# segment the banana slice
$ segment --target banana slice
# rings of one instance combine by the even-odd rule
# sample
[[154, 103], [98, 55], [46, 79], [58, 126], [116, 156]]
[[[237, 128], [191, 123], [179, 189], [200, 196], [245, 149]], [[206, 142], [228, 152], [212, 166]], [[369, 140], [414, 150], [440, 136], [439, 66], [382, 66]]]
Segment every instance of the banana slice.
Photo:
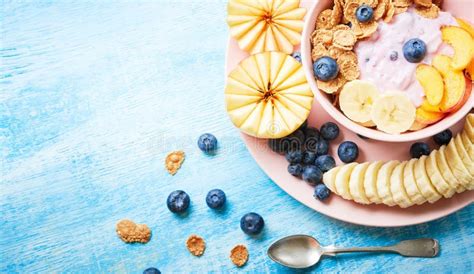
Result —
[[368, 162], [364, 162], [366, 163], [359, 164], [354, 167], [350, 176], [349, 185], [349, 190], [351, 195], [354, 200], [355, 201], [362, 204], [370, 204], [370, 202], [366, 196], [364, 186], [364, 181], [365, 173], [370, 163]]
[[350, 119], [356, 122], [361, 123], [365, 123], [370, 122], [372, 118], [371, 115], [372, 106], [374, 102], [380, 95], [380, 94], [376, 86], [372, 83], [367, 81], [358, 80], [354, 80], [345, 84], [339, 96], [339, 101], [340, 107], [344, 114]]
[[404, 181], [404, 169], [408, 162], [402, 162], [395, 167], [392, 173], [390, 180], [390, 190], [392, 194], [393, 199], [396, 204], [402, 208], [406, 208], [411, 206], [414, 204], [406, 192], [403, 181]]
[[465, 191], [466, 190], [464, 187], [457, 178], [456, 178], [448, 164], [448, 162], [445, 155], [446, 146], [441, 146], [437, 153], [435, 155], [436, 161], [438, 165], [440, 171], [442, 175], [445, 180], [451, 187], [455, 189], [457, 193], [460, 193]]
[[466, 132], [467, 136], [468, 136], [471, 143], [474, 143], [474, 114], [468, 114], [466, 118], [466, 121], [464, 125], [464, 132]]
[[341, 167], [340, 166], [336, 166], [338, 167], [335, 167], [323, 174], [323, 183], [334, 193], [339, 194], [336, 189], [335, 180], [336, 180], [336, 176], [338, 173]]
[[377, 191], [377, 179], [379, 171], [383, 164], [384, 163], [380, 161], [376, 161], [369, 164], [365, 173], [364, 182], [364, 187], [366, 196], [368, 200], [372, 203], [380, 204], [382, 201]]
[[461, 132], [459, 135], [461, 136], [462, 142], [467, 151], [469, 156], [472, 162], [473, 160], [474, 162], [474, 144], [470, 142], [469, 138], [465, 132]]
[[448, 165], [454, 175], [459, 181], [466, 189], [470, 190], [474, 189], [474, 185], [472, 181], [472, 177], [464, 164], [461, 159], [458, 153], [453, 140], [446, 146], [445, 154]]
[[306, 9], [299, 7], [299, 0], [284, 1], [280, 0], [229, 0], [227, 8], [228, 13], [227, 22], [230, 29], [230, 33], [237, 41], [240, 48], [252, 54], [267, 51], [281, 51], [290, 54], [293, 50], [293, 46], [299, 44], [301, 39], [301, 34], [304, 24], [303, 19], [306, 13]]
[[434, 186], [438, 192], [446, 198], [450, 198], [456, 193], [455, 188], [450, 185], [444, 178], [438, 166], [437, 161], [437, 154], [440, 152], [434, 149], [427, 158], [426, 161], [426, 166], [425, 164], [427, 174], [431, 182]]
[[391, 134], [398, 134], [407, 131], [412, 125], [415, 120], [416, 114], [416, 108], [407, 96], [400, 92], [390, 92], [377, 98], [373, 105], [371, 112], [372, 121], [376, 124], [378, 129]]
[[473, 162], [468, 154], [467, 150], [464, 145], [459, 134], [457, 136], [453, 138], [455, 146], [462, 161], [465, 166], [469, 172], [471, 176], [471, 181], [474, 180], [474, 162]]
[[353, 169], [357, 164], [358, 163], [351, 163], [341, 167], [339, 171], [336, 176], [335, 183], [337, 193], [343, 198], [348, 200], [352, 200], [352, 197], [349, 190], [349, 182], [351, 174]]
[[227, 111], [233, 124], [247, 134], [260, 138], [280, 138], [288, 135], [295, 131], [307, 118], [312, 106], [313, 94], [306, 80], [301, 64], [292, 57], [280, 52], [265, 52], [250, 56], [242, 61], [237, 68], [229, 74], [225, 91], [225, 99]]
[[419, 159], [412, 159], [407, 162], [407, 163], [404, 170], [404, 180], [403, 182], [407, 193], [411, 201], [418, 205], [420, 205], [427, 201], [426, 200], [419, 189], [415, 180], [415, 176], [414, 172], [415, 164], [418, 160]]
[[442, 196], [440, 195], [432, 184], [426, 172], [426, 160], [427, 156], [424, 155], [418, 159], [415, 163], [414, 167], [415, 183], [417, 184], [418, 188], [423, 196], [429, 203], [433, 203], [440, 199]]
[[383, 203], [389, 206], [392, 206], [397, 205], [396, 204], [393, 199], [390, 187], [390, 182], [391, 176], [395, 167], [401, 163], [398, 161], [390, 161], [381, 166], [377, 176], [377, 191], [379, 196], [382, 200], [382, 204]]

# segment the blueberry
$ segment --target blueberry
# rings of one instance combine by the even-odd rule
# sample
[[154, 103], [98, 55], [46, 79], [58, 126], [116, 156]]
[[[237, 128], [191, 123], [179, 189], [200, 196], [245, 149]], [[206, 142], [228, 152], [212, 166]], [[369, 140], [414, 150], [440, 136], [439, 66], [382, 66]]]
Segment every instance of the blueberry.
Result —
[[202, 134], [199, 138], [197, 143], [199, 148], [204, 152], [208, 153], [216, 150], [217, 148], [217, 140], [215, 136], [209, 133]]
[[373, 12], [374, 14], [373, 8], [369, 6], [364, 4], [364, 5], [359, 6], [356, 11], [356, 17], [359, 22], [365, 23], [369, 21], [373, 18]]
[[342, 143], [341, 143], [338, 148], [338, 155], [342, 162], [346, 163], [350, 163], [356, 160], [359, 154], [359, 150], [357, 145], [354, 142], [350, 141], [346, 141]]
[[434, 139], [435, 143], [441, 146], [442, 145], [448, 144], [452, 138], [452, 132], [448, 129], [445, 130], [433, 136], [433, 141]]
[[304, 167], [302, 175], [303, 180], [310, 184], [315, 185], [319, 183], [321, 183], [323, 175], [322, 171], [317, 167], [313, 165], [309, 165]]
[[143, 274], [161, 274], [160, 270], [156, 269], [158, 268], [151, 267], [146, 269], [143, 272]]
[[209, 207], [213, 209], [218, 209], [222, 208], [225, 204], [226, 200], [226, 196], [225, 194], [222, 190], [218, 189], [214, 189], [210, 191], [209, 191], [206, 197], [206, 202]]
[[335, 161], [333, 157], [329, 155], [324, 155], [317, 157], [317, 159], [315, 161], [315, 165], [323, 172], [325, 172], [331, 169], [336, 165]]
[[396, 61], [398, 58], [398, 53], [397, 51], [393, 51], [390, 55], [389, 57], [391, 61]]
[[427, 48], [425, 42], [420, 39], [416, 38], [414, 38], [409, 40], [404, 44], [403, 49], [403, 53], [406, 60], [411, 63], [417, 63], [421, 61], [425, 57]]
[[324, 139], [329, 140], [333, 140], [337, 138], [339, 134], [339, 128], [336, 124], [331, 122], [326, 122], [328, 123], [323, 124], [320, 130], [321, 135]]
[[319, 155], [324, 155], [328, 154], [329, 148], [329, 142], [326, 140], [322, 138], [321, 138], [317, 144], [316, 154]]
[[303, 166], [300, 164], [290, 164], [287, 169], [288, 172], [292, 175], [296, 177], [301, 177], [302, 175], [303, 170]]
[[187, 193], [181, 190], [177, 190], [172, 192], [171, 192], [167, 199], [167, 206], [170, 211], [174, 213], [181, 213], [185, 212], [188, 208], [190, 204], [190, 198]]
[[285, 156], [286, 160], [290, 163], [301, 163], [303, 159], [303, 152], [302, 152], [298, 150], [296, 151], [291, 151], [287, 152]]
[[240, 226], [243, 232], [250, 235], [256, 235], [260, 233], [263, 229], [264, 225], [264, 220], [259, 214], [251, 212], [246, 214], [241, 218], [240, 222]]
[[315, 188], [314, 195], [315, 198], [322, 201], [328, 198], [329, 197], [331, 192], [330, 191], [326, 186], [327, 185], [322, 184], [318, 184]]
[[293, 52], [291, 56], [297, 61], [301, 63], [302, 59], [301, 58], [301, 53], [299, 52]]
[[301, 150], [303, 148], [305, 140], [305, 135], [302, 130], [298, 130], [296, 131], [290, 135], [283, 138], [277, 139], [269, 139], [268, 142], [269, 147], [275, 152], [282, 154], [283, 154], [289, 151]]
[[305, 146], [306, 150], [316, 152], [317, 148], [317, 142], [318, 144], [320, 138], [320, 134], [319, 130], [313, 127], [308, 127], [304, 130], [305, 136]]
[[351, 28], [352, 27], [352, 23], [351, 22], [347, 22], [349, 23], [345, 24]]
[[305, 151], [303, 155], [303, 164], [307, 165], [312, 164], [313, 164], [316, 159], [316, 153], [311, 151]]
[[299, 130], [303, 130], [304, 131], [308, 126], [308, 122], [306, 119], [301, 126], [300, 125]]
[[413, 144], [412, 145], [410, 148], [410, 154], [412, 158], [419, 158], [423, 155], [429, 155], [430, 153], [430, 148], [427, 143], [421, 142], [417, 142]]
[[313, 70], [314, 74], [318, 80], [323, 81], [329, 81], [334, 79], [337, 77], [339, 70], [337, 63], [333, 58], [327, 56], [323, 56], [316, 60], [314, 64], [313, 65]]

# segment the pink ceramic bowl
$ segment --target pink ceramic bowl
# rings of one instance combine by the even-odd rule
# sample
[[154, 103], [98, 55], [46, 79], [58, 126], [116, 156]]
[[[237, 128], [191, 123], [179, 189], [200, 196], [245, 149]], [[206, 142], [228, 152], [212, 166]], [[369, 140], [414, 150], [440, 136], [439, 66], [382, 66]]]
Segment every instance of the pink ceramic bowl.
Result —
[[[310, 37], [315, 27], [315, 23], [318, 15], [323, 10], [331, 7], [333, 0], [321, 0], [315, 1], [308, 14], [306, 19], [302, 37], [301, 49], [302, 61], [306, 76], [313, 91], [316, 98], [328, 114], [345, 127], [358, 134], [377, 140], [389, 142], [406, 142], [418, 140], [432, 136], [452, 126], [457, 122], [464, 118], [467, 113], [474, 107], [474, 92], [472, 92], [466, 103], [457, 112], [449, 114], [446, 118], [436, 123], [418, 131], [404, 133], [396, 135], [389, 134], [378, 130], [364, 127], [350, 120], [337, 108], [333, 106], [326, 93], [319, 90], [313, 75], [311, 53], [311, 46]], [[472, 18], [472, 7], [473, 3], [469, 0], [461, 0], [457, 1], [444, 1], [443, 10], [451, 12], [454, 16], [466, 19]]]

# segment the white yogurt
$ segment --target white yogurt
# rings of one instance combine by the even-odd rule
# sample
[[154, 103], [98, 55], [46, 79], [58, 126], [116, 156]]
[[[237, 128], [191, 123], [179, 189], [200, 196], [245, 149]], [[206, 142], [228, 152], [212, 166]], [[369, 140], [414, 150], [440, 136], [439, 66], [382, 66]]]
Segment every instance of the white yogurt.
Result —
[[[450, 46], [442, 42], [440, 27], [447, 25], [458, 25], [454, 17], [449, 12], [440, 12], [438, 18], [434, 19], [425, 18], [417, 14], [414, 9], [410, 9], [406, 12], [398, 15], [388, 24], [382, 21], [379, 22], [378, 30], [367, 40], [361, 41], [357, 43], [355, 50], [358, 57], [361, 74], [360, 79], [373, 82], [379, 89], [382, 92], [393, 90], [398, 90], [406, 93], [406, 94], [417, 107], [422, 103], [424, 96], [422, 88], [416, 79], [415, 74], [416, 68], [419, 63], [410, 63], [404, 58], [402, 48], [405, 42], [413, 38], [418, 38], [424, 41], [427, 46], [427, 53], [422, 63], [430, 64], [433, 57], [438, 54], [443, 54], [452, 55], [453, 51]], [[390, 60], [390, 56], [395, 50], [398, 54], [398, 59], [395, 61]]]

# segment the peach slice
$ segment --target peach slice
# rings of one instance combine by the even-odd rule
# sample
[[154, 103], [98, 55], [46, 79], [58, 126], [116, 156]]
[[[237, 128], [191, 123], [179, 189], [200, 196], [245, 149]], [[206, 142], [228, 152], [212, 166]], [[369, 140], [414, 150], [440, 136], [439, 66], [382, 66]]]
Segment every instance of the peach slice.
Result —
[[455, 52], [452, 61], [451, 65], [454, 70], [462, 70], [466, 68], [470, 62], [474, 54], [474, 43], [473, 39], [470, 34], [461, 27], [451, 26], [446, 26], [441, 28], [442, 38], [443, 41], [449, 44], [453, 47]]
[[418, 121], [415, 120], [413, 124], [412, 125], [409, 130], [412, 131], [417, 131], [422, 129], [428, 126], [427, 124], [423, 124], [418, 122]]
[[456, 18], [456, 20], [460, 27], [466, 31], [473, 37], [474, 37], [474, 27], [469, 23], [465, 20], [460, 18]]
[[468, 79], [466, 78], [465, 80], [466, 84], [466, 88], [462, 99], [455, 105], [451, 111], [451, 112], [455, 112], [461, 108], [468, 100], [471, 95], [472, 89], [472, 82]]
[[428, 125], [433, 124], [439, 121], [445, 117], [445, 114], [440, 112], [431, 112], [427, 111], [420, 107], [421, 108], [417, 108], [416, 113], [416, 117], [415, 121], [421, 124], [423, 124]]
[[434, 66], [439, 72], [444, 78], [451, 69], [450, 67], [451, 65], [451, 60], [452, 60], [450, 56], [440, 54], [435, 56], [432, 61], [432, 66]]
[[444, 86], [443, 79], [441, 75], [436, 68], [425, 64], [421, 64], [417, 66], [416, 73], [416, 78], [423, 88], [425, 94], [427, 99], [428, 103], [432, 105], [438, 105], [443, 98], [444, 90]]
[[458, 103], [462, 101], [462, 100], [466, 91], [466, 80], [463, 73], [460, 71], [449, 71], [444, 79], [445, 87], [444, 97], [439, 105], [440, 111], [445, 113], [453, 111]]
[[474, 80], [474, 58], [473, 58], [468, 66], [469, 67], [466, 67], [465, 73], [468, 78], [472, 81]]

